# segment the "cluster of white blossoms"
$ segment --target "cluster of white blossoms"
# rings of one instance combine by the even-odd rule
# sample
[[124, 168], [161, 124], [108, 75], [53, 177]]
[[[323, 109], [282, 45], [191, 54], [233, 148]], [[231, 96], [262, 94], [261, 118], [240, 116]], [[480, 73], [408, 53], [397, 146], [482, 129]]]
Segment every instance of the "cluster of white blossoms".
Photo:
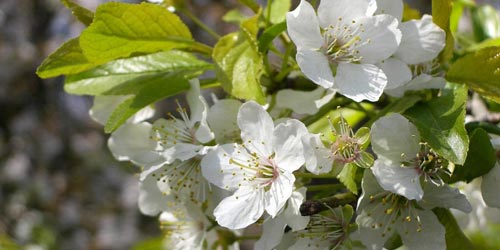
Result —
[[[445, 229], [431, 209], [438, 207], [458, 209], [470, 213], [471, 207], [464, 195], [444, 181], [450, 174], [448, 162], [422, 141], [416, 127], [402, 115], [394, 114], [377, 119], [371, 128], [360, 128], [355, 133], [342, 116], [329, 119], [332, 135], [314, 134], [298, 119], [273, 119], [267, 105], [230, 99], [218, 100], [210, 107], [201, 94], [198, 80], [193, 79], [186, 97], [188, 106], [184, 107], [178, 102], [177, 113], [151, 123], [144, 121], [153, 115], [150, 109], [143, 110], [112, 134], [107, 145], [119, 161], [129, 161], [141, 167], [139, 207], [145, 215], [160, 215], [161, 226], [166, 232], [168, 249], [218, 249], [219, 239], [229, 233], [237, 239], [243, 229], [253, 225], [261, 226], [263, 234], [255, 244], [257, 250], [285, 249], [382, 249], [387, 240], [397, 234], [408, 249], [446, 249]], [[378, 100], [383, 93], [399, 97], [409, 90], [443, 87], [445, 82], [440, 75], [436, 58], [445, 45], [445, 32], [432, 22], [432, 16], [424, 15], [421, 19], [402, 22], [403, 2], [398, 0], [322, 0], [317, 10], [307, 1], [302, 0], [297, 8], [286, 15], [289, 36], [297, 47], [296, 60], [303, 74], [320, 87], [309, 93], [284, 90], [278, 93], [275, 108], [290, 108], [298, 114], [314, 114], [338, 92], [356, 102]], [[308, 196], [307, 189], [310, 179], [318, 175], [327, 176], [356, 198], [333, 208], [328, 201], [320, 201], [325, 210], [307, 215], [301, 207]], [[500, 207], [497, 186], [500, 170], [499, 164], [483, 178], [483, 196], [488, 205]], [[91, 113], [98, 121], [106, 120], [110, 109], [118, 99], [96, 100]], [[349, 176], [362, 178], [361, 188]], [[229, 248], [239, 249], [236, 241]], [[358, 189], [363, 192], [358, 199]]]

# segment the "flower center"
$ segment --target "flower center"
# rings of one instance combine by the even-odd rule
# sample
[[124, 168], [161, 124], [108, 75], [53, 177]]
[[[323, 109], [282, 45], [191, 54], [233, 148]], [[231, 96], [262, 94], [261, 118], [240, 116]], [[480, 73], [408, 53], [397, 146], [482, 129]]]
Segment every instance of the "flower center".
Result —
[[344, 240], [348, 238], [348, 233], [349, 221], [345, 221], [345, 218], [341, 217], [333, 216], [329, 217], [317, 214], [316, 215], [312, 215], [309, 223], [306, 229], [298, 232], [298, 237], [305, 238], [316, 239], [320, 239], [323, 241], [329, 241], [331, 244], [331, 249], [334, 249], [343, 243]]
[[370, 39], [363, 40], [359, 34], [365, 32], [365, 30], [362, 23], [358, 23], [354, 20], [347, 22], [340, 17], [335, 25], [331, 25], [323, 29], [322, 31], [324, 39], [324, 45], [320, 50], [329, 57], [331, 63], [337, 63], [341, 62], [348, 63], [356, 63], [361, 61], [362, 57], [359, 50], [357, 48], [360, 46], [371, 42]]
[[421, 177], [422, 175], [425, 181], [429, 181], [434, 184], [438, 186], [444, 185], [445, 183], [443, 179], [444, 175], [450, 176], [451, 174], [447, 167], [446, 161], [441, 157], [434, 152], [426, 143], [421, 143], [421, 149], [419, 153], [418, 152], [415, 158], [408, 162], [403, 162], [401, 166], [406, 167], [415, 168]]
[[339, 135], [336, 140], [331, 146], [331, 150], [334, 160], [338, 160], [342, 163], [351, 163], [355, 161], [359, 157], [361, 150], [358, 141], [354, 138], [344, 135]]
[[372, 229], [382, 229], [381, 237], [391, 236], [394, 232], [394, 228], [398, 227], [400, 233], [408, 234], [411, 232], [422, 232], [422, 225], [421, 220], [418, 214], [419, 209], [420, 209], [415, 200], [409, 200], [402, 196], [385, 191], [378, 194], [369, 196], [371, 205], [367, 215], [373, 219], [371, 226]]
[[440, 65], [439, 61], [436, 59], [431, 61], [419, 64], [411, 65], [409, 65], [412, 72], [412, 74], [413, 78], [414, 78], [422, 74], [425, 74], [433, 76], [440, 76], [441, 72], [439, 71]]

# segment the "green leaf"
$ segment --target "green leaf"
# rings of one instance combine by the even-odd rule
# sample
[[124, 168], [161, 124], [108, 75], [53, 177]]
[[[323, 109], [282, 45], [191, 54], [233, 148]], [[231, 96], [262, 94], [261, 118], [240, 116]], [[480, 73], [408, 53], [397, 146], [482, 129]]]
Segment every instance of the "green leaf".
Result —
[[88, 26], [91, 24], [94, 17], [94, 13], [91, 11], [79, 5], [72, 0], [61, 0], [64, 5], [71, 10], [73, 15], [81, 22], [86, 26]]
[[[270, 10], [266, 9], [264, 12], [271, 23], [276, 24], [285, 21], [286, 13], [290, 10], [291, 6], [291, 0], [273, 0], [272, 2], [271, 0]], [[268, 13], [269, 15], [268, 17], [267, 15]]]
[[421, 14], [419, 10], [411, 7], [411, 6], [406, 3], [404, 3], [404, 6], [402, 20], [403, 22], [411, 20], [420, 19], [422, 15]]
[[178, 94], [187, 90], [190, 88], [189, 82], [185, 78], [184, 74], [167, 74], [169, 75], [164, 75], [160, 78], [154, 81], [148, 83], [143, 86], [136, 95], [129, 98], [122, 102], [111, 114], [105, 126], [105, 133], [111, 133], [117, 129], [129, 118], [143, 108], [165, 98]]
[[387, 115], [387, 114], [396, 113], [402, 114], [403, 113], [407, 110], [412, 107], [418, 102], [422, 100], [422, 97], [419, 95], [407, 95], [402, 98], [399, 98], [392, 102], [380, 111], [378, 112], [376, 116], [369, 120], [365, 125], [366, 126], [370, 126], [377, 120], [381, 117]]
[[493, 39], [488, 39], [483, 41], [479, 43], [474, 44], [466, 48], [466, 51], [469, 52], [475, 52], [475, 51], [489, 47], [500, 47], [500, 38], [495, 38]]
[[417, 127], [421, 135], [423, 141], [427, 142], [439, 155], [456, 164], [464, 164], [468, 149], [469, 140], [466, 132], [464, 123], [465, 117], [465, 107], [467, 96], [467, 87], [453, 84], [448, 84], [448, 87], [443, 90], [441, 96], [435, 98], [428, 102], [418, 104], [408, 110], [405, 114]]
[[133, 245], [132, 250], [154, 250], [163, 249], [165, 238], [164, 236], [160, 236], [162, 237], [153, 238], [141, 241]]
[[75, 74], [92, 68], [98, 65], [94, 64], [96, 63], [89, 62], [83, 53], [79, 45], [79, 38], [74, 38], [69, 40], [62, 45], [55, 51], [46, 58], [38, 68], [36, 73], [39, 77], [44, 78], [48, 78], [55, 77], [61, 75], [68, 74]]
[[7, 235], [3, 233], [0, 233], [0, 249], [5, 250], [18, 250], [23, 248], [17, 244]]
[[261, 52], [266, 52], [269, 47], [272, 43], [273, 40], [279, 35], [287, 29], [287, 27], [286, 22], [282, 22], [274, 25], [273, 25], [265, 30], [264, 31], [261, 35], [258, 40], [258, 45], [260, 53]]
[[490, 138], [487, 132], [480, 128], [473, 131], [470, 137], [470, 141], [469, 150], [466, 160], [463, 166], [459, 165], [456, 166], [451, 178], [451, 182], [464, 181], [468, 183], [474, 179], [478, 177], [488, 173], [495, 165], [496, 161], [496, 152], [491, 143]]
[[149, 53], [178, 48], [187, 48], [195, 44], [187, 27], [177, 16], [166, 9], [158, 5], [146, 3], [136, 4], [130, 4], [110, 2], [100, 5], [96, 11], [94, 21], [88, 28], [83, 31], [80, 40], [80, 44], [84, 54], [89, 60], [99, 62], [106, 62], [115, 59], [129, 56], [134, 53]]
[[357, 169], [356, 165], [352, 164], [346, 164], [341, 171], [337, 176], [337, 177], [342, 184], [349, 190], [353, 193], [356, 194], [358, 193], [358, 188], [356, 182], [356, 175]]
[[198, 59], [190, 53], [175, 51], [167, 51], [148, 55], [116, 60], [76, 75], [71, 75], [66, 78], [65, 89], [68, 93], [80, 95], [121, 95], [134, 94], [141, 89], [143, 85], [152, 82], [162, 80], [166, 74], [173, 72], [186, 74], [192, 77], [192, 74], [201, 72], [212, 67], [212, 65]]
[[488, 47], [466, 55], [455, 62], [450, 68], [446, 76], [447, 80], [460, 83], [464, 83], [478, 93], [497, 102], [500, 102], [500, 46], [496, 46], [494, 47]]
[[442, 52], [441, 51], [440, 58], [441, 62], [447, 61], [449, 59], [453, 56], [454, 44], [454, 38], [451, 32], [450, 27], [450, 18], [452, 11], [452, 0], [432, 0], [432, 10], [433, 22], [443, 29], [446, 33], [446, 45]]
[[449, 209], [441, 208], [434, 208], [433, 211], [436, 216], [440, 222], [445, 228], [446, 250], [474, 250], [475, 248], [468, 238], [465, 235], [458, 224], [455, 218]]
[[235, 9], [228, 11], [222, 18], [225, 22], [234, 23], [239, 24], [248, 19], [249, 17], [244, 15], [239, 9]]
[[216, 65], [216, 72], [221, 84], [225, 91], [238, 98], [250, 100], [255, 100], [261, 103], [265, 103], [265, 97], [260, 82], [260, 78], [263, 72], [263, 60], [262, 56], [258, 51], [258, 47], [256, 41], [256, 37], [258, 30], [257, 21], [258, 23], [258, 14], [256, 16], [242, 23], [241, 30], [239, 33], [232, 33], [225, 36], [218, 41], [214, 48], [212, 56]]

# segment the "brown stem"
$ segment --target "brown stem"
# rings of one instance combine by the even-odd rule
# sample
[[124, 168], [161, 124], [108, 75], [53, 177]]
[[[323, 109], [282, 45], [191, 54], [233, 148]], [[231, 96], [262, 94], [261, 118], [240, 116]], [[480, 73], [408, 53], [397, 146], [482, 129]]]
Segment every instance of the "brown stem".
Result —
[[308, 216], [316, 214], [328, 209], [329, 208], [333, 208], [351, 203], [352, 202], [356, 201], [357, 197], [352, 193], [340, 193], [330, 197], [319, 199], [321, 200], [308, 200], [303, 203], [300, 207], [300, 211], [302, 216]]

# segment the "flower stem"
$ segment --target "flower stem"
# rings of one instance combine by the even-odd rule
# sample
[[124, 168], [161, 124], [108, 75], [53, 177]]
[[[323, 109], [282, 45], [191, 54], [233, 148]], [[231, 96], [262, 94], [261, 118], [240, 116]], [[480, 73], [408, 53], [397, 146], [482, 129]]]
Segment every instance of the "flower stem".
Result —
[[222, 37], [209, 27], [207, 26], [199, 19], [189, 11], [187, 11], [187, 10], [183, 8], [178, 10], [185, 15], [189, 18], [197, 25], [213, 37], [218, 40]]
[[326, 184], [322, 185], [317, 185], [307, 186], [307, 191], [315, 191], [332, 190], [336, 190], [341, 189], [345, 187], [343, 184]]

